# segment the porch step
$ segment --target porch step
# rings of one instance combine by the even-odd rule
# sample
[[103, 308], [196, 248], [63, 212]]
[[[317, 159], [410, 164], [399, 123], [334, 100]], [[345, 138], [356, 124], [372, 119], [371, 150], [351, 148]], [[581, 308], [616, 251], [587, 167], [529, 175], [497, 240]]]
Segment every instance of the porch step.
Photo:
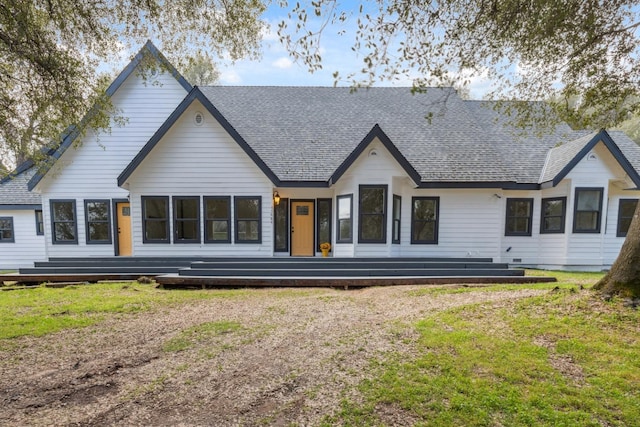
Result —
[[31, 268], [19, 268], [19, 274], [28, 275], [32, 275], [36, 274], [40, 275], [47, 274], [59, 275], [80, 274], [114, 274], [137, 275], [149, 275], [153, 276], [162, 274], [174, 273], [185, 266], [125, 266], [114, 265], [110, 266], [51, 266]]
[[330, 261], [325, 265], [317, 261], [262, 260], [242, 261], [233, 260], [201, 261], [191, 263], [190, 270], [236, 269], [295, 269], [299, 270], [312, 269], [332, 270], [337, 269], [357, 269], [361, 270], [378, 269], [470, 269], [507, 269], [509, 264], [503, 263], [481, 262], [460, 262], [440, 259], [436, 260], [422, 260], [397, 259], [372, 260], [360, 258], [352, 261], [341, 259]]
[[434, 268], [430, 269], [414, 268], [310, 268], [303, 269], [291, 268], [282, 269], [278, 268], [242, 268], [232, 269], [226, 268], [204, 269], [189, 269], [180, 269], [178, 275], [182, 277], [325, 277], [387, 277], [391, 276], [402, 277], [463, 277], [467, 276], [482, 277], [507, 276], [524, 276], [524, 270], [516, 270], [489, 268], [480, 269], [468, 268], [454, 268], [450, 269]]

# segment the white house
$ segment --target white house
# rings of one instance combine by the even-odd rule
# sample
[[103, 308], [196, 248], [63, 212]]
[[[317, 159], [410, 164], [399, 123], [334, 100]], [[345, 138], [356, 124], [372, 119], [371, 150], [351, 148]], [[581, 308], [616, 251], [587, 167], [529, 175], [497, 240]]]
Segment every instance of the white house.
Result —
[[[72, 132], [56, 152], [54, 166], [31, 177], [28, 188], [41, 196], [46, 257], [101, 256], [318, 256], [320, 243], [331, 243], [333, 257], [488, 257], [514, 265], [554, 268], [603, 269], [611, 265], [619, 251], [640, 193], [640, 148], [622, 132], [577, 132], [560, 125], [552, 135], [519, 137], [490, 102], [461, 100], [453, 89], [434, 87], [413, 95], [409, 88], [369, 88], [353, 92], [348, 88], [296, 87], [191, 87], [149, 42], [109, 88], [110, 99], [128, 123], [98, 136], [89, 133], [78, 141]], [[157, 59], [163, 66], [157, 74], [145, 77], [136, 71], [143, 53]], [[19, 242], [17, 232], [15, 241], [0, 245], [0, 252]]]

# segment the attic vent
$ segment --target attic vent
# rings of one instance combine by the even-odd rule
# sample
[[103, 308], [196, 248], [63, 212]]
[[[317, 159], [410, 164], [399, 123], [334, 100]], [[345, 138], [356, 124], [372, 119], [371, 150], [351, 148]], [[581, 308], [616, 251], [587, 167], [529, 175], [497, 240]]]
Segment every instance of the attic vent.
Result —
[[378, 153], [376, 149], [372, 149], [368, 152], [368, 156], [373, 157], [378, 155]]
[[587, 157], [588, 162], [589, 161], [593, 161], [598, 159], [597, 158], [596, 154], [592, 153], [589, 153]]
[[200, 112], [196, 112], [194, 115], [194, 122], [196, 126], [201, 126], [204, 122], [204, 115]]

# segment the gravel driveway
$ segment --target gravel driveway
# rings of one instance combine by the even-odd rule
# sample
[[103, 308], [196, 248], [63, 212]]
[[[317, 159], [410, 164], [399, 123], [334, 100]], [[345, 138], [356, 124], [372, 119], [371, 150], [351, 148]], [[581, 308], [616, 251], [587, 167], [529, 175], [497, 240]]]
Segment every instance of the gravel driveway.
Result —
[[[418, 292], [420, 286], [399, 286], [346, 291], [327, 289], [255, 289], [244, 295], [210, 300], [138, 314], [115, 315], [95, 326], [61, 332], [38, 338], [25, 337], [15, 340], [16, 347], [0, 353], [0, 425], [296, 425], [317, 425], [325, 416], [336, 412], [343, 397], [358, 399], [355, 385], [369, 376], [368, 368], [372, 360], [400, 353], [409, 358], [414, 351], [415, 334], [411, 323], [435, 311], [468, 304], [529, 297], [542, 291], [528, 290], [487, 292], [482, 290], [452, 294], [426, 294]], [[208, 322], [228, 322], [239, 327], [226, 332], [202, 337], [183, 351], [167, 350], [167, 344], [187, 329]], [[414, 420], [397, 408], [381, 408], [383, 418], [395, 425], [411, 425]]]

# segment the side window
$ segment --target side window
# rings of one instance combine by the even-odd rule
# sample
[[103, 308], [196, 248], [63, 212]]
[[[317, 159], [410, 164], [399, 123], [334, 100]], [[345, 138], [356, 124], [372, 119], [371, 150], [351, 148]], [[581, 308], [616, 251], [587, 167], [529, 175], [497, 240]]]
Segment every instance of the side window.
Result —
[[52, 229], [52, 244], [78, 244], [76, 210], [76, 204], [75, 200], [51, 200], [50, 202]]
[[624, 237], [626, 236], [637, 207], [638, 201], [637, 199], [620, 199], [619, 204], [618, 216], [617, 231], [617, 237]]
[[86, 233], [86, 240], [87, 244], [111, 244], [111, 229], [110, 200], [85, 200], [85, 207]]
[[353, 194], [348, 195], [342, 195], [337, 197], [337, 230], [336, 243], [353, 243], [352, 226], [352, 218]]
[[174, 243], [200, 243], [200, 200], [199, 196], [178, 196], [173, 197], [174, 239]]
[[212, 197], [206, 196], [204, 198], [205, 209], [205, 243], [231, 243], [231, 205], [229, 196]]
[[332, 214], [332, 199], [318, 199], [317, 202], [317, 242], [317, 251], [320, 251], [320, 244], [325, 243], [331, 243]]
[[36, 231], [37, 236], [38, 235], [44, 235], [44, 224], [43, 213], [42, 209], [39, 209], [35, 210]]
[[505, 236], [531, 236], [533, 203], [533, 199], [525, 198], [508, 198], [506, 206], [506, 215]]
[[600, 233], [602, 212], [603, 188], [576, 188], [575, 192], [574, 211], [574, 216], [573, 233]]
[[0, 217], [0, 243], [10, 243], [15, 242], [14, 226], [13, 221], [13, 217]]
[[411, 244], [438, 244], [439, 212], [439, 197], [412, 197], [411, 227]]
[[397, 195], [393, 195], [393, 201], [392, 224], [392, 243], [396, 244], [400, 244], [401, 208], [401, 197]]
[[556, 198], [542, 198], [540, 232], [541, 234], [564, 233], [565, 228], [566, 208], [566, 197], [560, 197]]
[[234, 200], [235, 202], [235, 243], [261, 243], [261, 197], [257, 196], [236, 196]]

